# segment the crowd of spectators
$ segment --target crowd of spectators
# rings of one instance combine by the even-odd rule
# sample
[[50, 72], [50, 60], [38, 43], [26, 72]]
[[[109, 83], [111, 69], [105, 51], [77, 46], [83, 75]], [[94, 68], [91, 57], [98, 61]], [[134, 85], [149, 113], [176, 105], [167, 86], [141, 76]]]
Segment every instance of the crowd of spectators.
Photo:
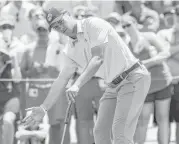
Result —
[[[82, 0], [70, 1], [57, 1], [39, 0], [17, 1], [1, 0], [0, 3], [0, 92], [0, 143], [5, 144], [12, 144], [16, 143], [21, 144], [56, 144], [60, 142], [62, 135], [66, 110], [68, 103], [67, 99], [61, 98], [57, 102], [44, 118], [40, 125], [35, 125], [31, 128], [27, 128], [19, 123], [27, 114], [25, 110], [26, 108], [40, 105], [47, 95], [50, 88], [53, 82], [63, 67], [63, 60], [61, 56], [62, 52], [68, 45], [68, 37], [54, 30], [49, 31], [46, 19], [46, 14], [45, 10], [52, 6], [59, 8], [64, 8], [70, 12], [70, 14], [78, 20], [94, 17], [100, 17], [111, 24], [136, 57], [140, 59], [146, 66], [151, 74], [152, 79], [152, 83], [137, 125], [136, 135], [134, 137], [134, 141], [139, 144], [144, 144], [146, 139], [146, 134], [150, 117], [154, 112], [154, 120], [158, 127], [158, 142], [161, 144], [169, 144], [170, 138], [170, 123], [176, 121], [176, 143], [179, 144], [179, 58], [179, 41], [177, 37], [179, 36], [179, 1], [166, 0], [160, 1], [131, 1], [127, 0], [123, 1], [112, 0], [108, 1]], [[95, 140], [85, 137], [85, 131], [79, 130], [80, 121], [76, 127], [78, 142], [80, 144], [84, 144], [84, 142], [92, 144]], [[68, 129], [65, 138], [65, 144], [70, 144], [70, 134]], [[93, 104], [94, 114], [96, 117], [99, 98], [97, 103]], [[105, 90], [104, 83], [99, 80], [99, 85]], [[89, 126], [85, 123], [81, 129], [93, 126]], [[84, 93], [90, 93], [87, 86]], [[90, 129], [88, 135], [93, 135]], [[153, 62], [153, 64], [148, 64], [148, 62]], [[75, 107], [73, 113], [76, 114]], [[156, 56], [158, 59], [155, 61]], [[93, 91], [93, 88], [89, 90]]]

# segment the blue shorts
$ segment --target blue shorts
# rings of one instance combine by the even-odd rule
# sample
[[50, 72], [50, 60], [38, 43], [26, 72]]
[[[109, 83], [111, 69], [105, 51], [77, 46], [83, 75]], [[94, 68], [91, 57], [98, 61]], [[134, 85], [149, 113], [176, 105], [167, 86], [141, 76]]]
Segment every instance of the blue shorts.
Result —
[[156, 100], [161, 100], [169, 98], [171, 98], [172, 94], [172, 87], [174, 86], [170, 85], [169, 86], [157, 92], [151, 93], [153, 94], [148, 94], [145, 101], [146, 103], [149, 102], [154, 102]]

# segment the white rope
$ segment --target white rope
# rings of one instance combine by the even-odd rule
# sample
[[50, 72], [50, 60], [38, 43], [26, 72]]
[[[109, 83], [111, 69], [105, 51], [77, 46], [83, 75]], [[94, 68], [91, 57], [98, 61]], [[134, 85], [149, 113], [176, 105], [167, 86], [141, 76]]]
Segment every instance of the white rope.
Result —
[[57, 79], [0, 79], [0, 81], [7, 82], [11, 81], [15, 81], [28, 82], [40, 82], [38, 81], [42, 82], [49, 81], [47, 82], [51, 81], [52, 81], [52, 82], [56, 80]]
[[[15, 81], [28, 82], [36, 82], [40, 81], [41, 82], [48, 81], [48, 82], [52, 81], [52, 82], [56, 80], [55, 78], [51, 79], [46, 79], [40, 78], [42, 79], [36, 79], [32, 78], [31, 80], [31, 78], [25, 79], [1, 79], [0, 77], [0, 82], [3, 81], [7, 82], [5, 81], [9, 82], [7, 81]], [[177, 80], [178, 79], [179, 81], [179, 76], [174, 76], [176, 77], [172, 77], [172, 80]], [[156, 81], [162, 80], [164, 79], [151, 79], [154, 80], [158, 80]]]

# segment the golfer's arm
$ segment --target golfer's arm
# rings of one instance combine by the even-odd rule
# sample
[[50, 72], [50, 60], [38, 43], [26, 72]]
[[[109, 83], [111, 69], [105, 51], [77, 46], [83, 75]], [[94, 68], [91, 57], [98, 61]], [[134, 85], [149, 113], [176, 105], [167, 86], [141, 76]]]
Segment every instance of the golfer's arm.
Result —
[[102, 64], [103, 63], [103, 59], [102, 58], [98, 56], [94, 56], [90, 61], [88, 65], [81, 75], [80, 76], [76, 81], [74, 84], [75, 85], [76, 85], [80, 88], [90, 80], [95, 74], [98, 70]]
[[74, 67], [66, 66], [59, 75], [59, 76], [55, 82], [53, 84], [46, 99], [45, 100], [42, 105], [47, 111], [53, 106], [59, 97], [63, 96], [65, 96], [61, 94], [64, 94], [65, 89], [68, 82], [76, 70], [76, 67]]

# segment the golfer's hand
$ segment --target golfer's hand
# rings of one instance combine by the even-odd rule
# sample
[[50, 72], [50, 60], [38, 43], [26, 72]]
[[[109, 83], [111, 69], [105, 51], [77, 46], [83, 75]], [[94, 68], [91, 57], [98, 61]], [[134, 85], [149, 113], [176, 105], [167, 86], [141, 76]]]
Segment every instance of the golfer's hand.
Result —
[[39, 125], [37, 124], [41, 123], [42, 120], [45, 115], [45, 111], [40, 107], [34, 107], [26, 109], [28, 111], [32, 111], [32, 113], [28, 116], [25, 117], [22, 121], [23, 125], [26, 127], [30, 127], [34, 125]]
[[76, 85], [72, 85], [69, 89], [66, 90], [66, 95], [69, 101], [73, 101], [71, 102], [75, 103], [75, 97], [78, 95], [79, 89]]

